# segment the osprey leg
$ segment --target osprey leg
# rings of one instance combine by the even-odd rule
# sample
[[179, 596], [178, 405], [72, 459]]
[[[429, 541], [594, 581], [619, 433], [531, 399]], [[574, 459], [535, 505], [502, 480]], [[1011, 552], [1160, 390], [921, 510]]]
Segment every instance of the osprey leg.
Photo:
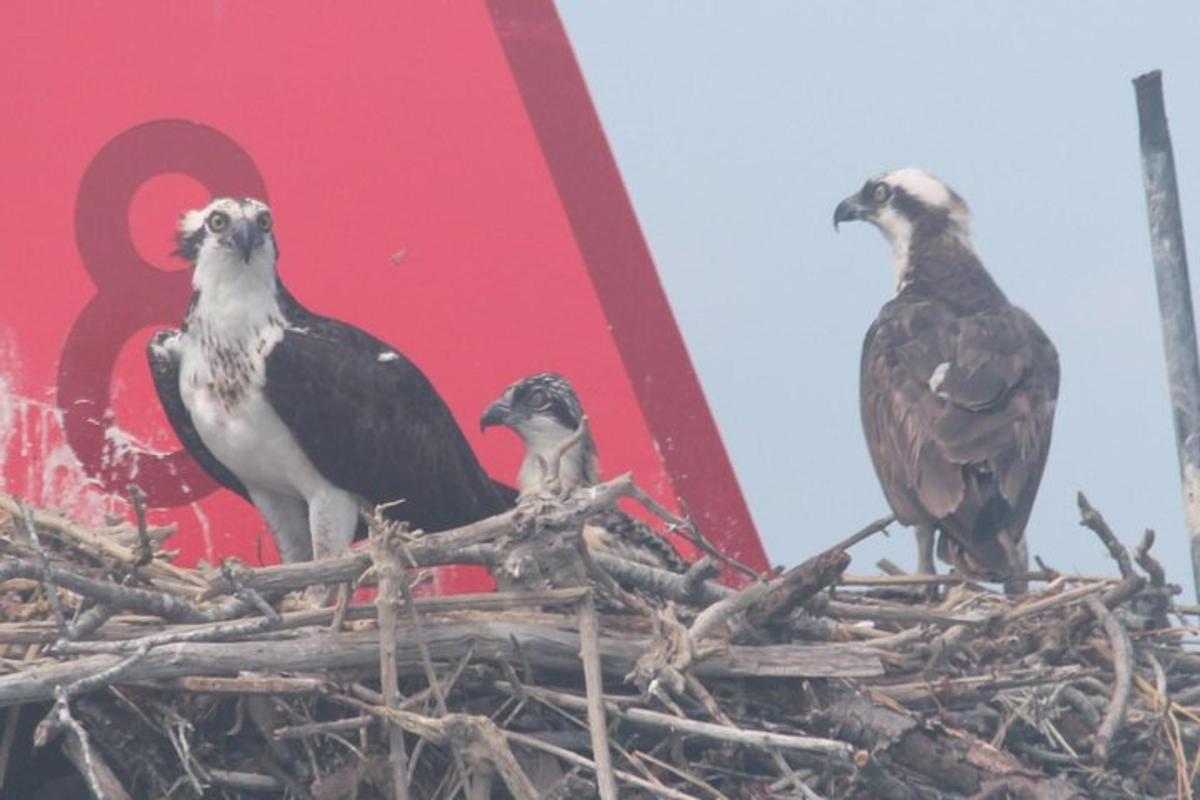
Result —
[[319, 490], [308, 499], [308, 522], [311, 533], [312, 554], [314, 559], [334, 557], [342, 554], [352, 543], [359, 516], [360, 505], [358, 500], [347, 492], [331, 487]]
[[937, 574], [934, 558], [935, 529], [932, 525], [924, 524], [919, 524], [914, 528], [918, 546], [918, 572], [922, 574], [933, 575]]
[[281, 493], [260, 489], [248, 489], [251, 500], [266, 522], [282, 561], [288, 563], [311, 560], [312, 556], [312, 539], [309, 529], [309, 511], [303, 499]]

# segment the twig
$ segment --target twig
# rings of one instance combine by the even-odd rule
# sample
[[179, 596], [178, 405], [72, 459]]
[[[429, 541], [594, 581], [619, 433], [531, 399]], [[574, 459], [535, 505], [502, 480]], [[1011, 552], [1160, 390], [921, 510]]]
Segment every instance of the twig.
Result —
[[1151, 586], [1160, 587], [1165, 585], [1165, 574], [1162, 565], [1149, 553], [1155, 541], [1155, 532], [1149, 528], [1145, 530], [1142, 540], [1135, 551], [1135, 560], [1149, 576]]
[[1089, 502], [1083, 492], [1077, 492], [1077, 501], [1081, 515], [1081, 525], [1090, 529], [1100, 538], [1117, 564], [1123, 579], [1127, 579], [1135, 575], [1128, 552], [1115, 535], [1102, 516]]
[[94, 580], [48, 564], [40, 564], [17, 558], [8, 558], [0, 562], [0, 582], [13, 577], [31, 578], [53, 583], [59, 587], [111, 606], [116, 610], [129, 610], [161, 617], [172, 622], [211, 622], [238, 616], [245, 613], [247, 606], [240, 601], [232, 601], [202, 609], [164, 592], [121, 586], [114, 583]]
[[[717, 741], [730, 742], [765, 749], [773, 747], [820, 754], [831, 757], [848, 757], [853, 751], [853, 747], [845, 742], [824, 738], [746, 729], [678, 717], [642, 708], [627, 708], [607, 698], [605, 704], [609, 713], [630, 721], [668, 730], [686, 733]], [[576, 695], [527, 685], [524, 690], [533, 697], [576, 710], [587, 710], [588, 700]], [[515, 691], [515, 687], [497, 680], [496, 686], [506, 691]]]
[[681, 769], [646, 752], [638, 751], [633, 754], [638, 759], [647, 761], [654, 765], [671, 773], [682, 780], [695, 786], [709, 793], [718, 800], [730, 800], [727, 796], [701, 779]]
[[603, 701], [603, 689], [598, 646], [598, 625], [593, 597], [590, 593], [580, 602], [580, 655], [582, 659], [587, 700], [586, 705], [588, 725], [596, 768], [596, 776], [601, 800], [616, 800], [617, 792], [608, 740], [608, 734]]
[[130, 484], [127, 489], [134, 509], [138, 535], [137, 546], [134, 552], [136, 557], [133, 566], [135, 572], [153, 561], [154, 557], [154, 549], [148, 531], [145, 501], [145, 493], [135, 484]]
[[232, 587], [234, 595], [248, 605], [256, 609], [273, 625], [278, 625], [281, 620], [278, 612], [254, 589], [243, 585], [237, 574], [235, 566], [228, 559], [221, 562], [221, 570], [222, 574]]
[[1101, 622], [1111, 645], [1115, 674], [1113, 693], [1102, 722], [1095, 735], [1092, 757], [1102, 766], [1108, 759], [1110, 743], [1122, 724], [1132, 685], [1132, 646], [1124, 626], [1096, 597], [1088, 595], [1086, 601], [1093, 615]]
[[279, 792], [285, 789], [283, 782], [271, 775], [241, 771], [233, 771], [214, 768], [207, 768], [206, 773], [211, 782], [217, 785], [239, 790], [257, 792]]
[[708, 605], [735, 594], [735, 590], [695, 574], [685, 573], [681, 575], [600, 552], [592, 552], [590, 556], [593, 562], [624, 586], [641, 590], [653, 596], [697, 606]]
[[487, 762], [495, 768], [516, 800], [536, 800], [537, 792], [510, 750], [506, 740], [514, 735], [500, 728], [488, 718], [456, 713], [437, 719], [398, 709], [371, 705], [340, 694], [333, 698], [369, 713], [382, 717], [391, 723], [391, 727], [398, 727], [461, 753], [470, 761]]
[[894, 523], [896, 520], [894, 513], [878, 519], [868, 524], [861, 529], [830, 549], [837, 551], [843, 551], [878, 533], [886, 531], [887, 527]]
[[685, 501], [681, 497], [678, 501], [686, 516], [682, 518], [668, 510], [647, 493], [635, 486], [631, 496], [651, 512], [667, 523], [670, 531], [679, 533], [702, 552], [735, 571], [757, 582], [763, 581], [764, 577], [760, 572], [716, 548], [700, 530]]
[[374, 718], [370, 716], [359, 716], [355, 717], [324, 722], [305, 724], [278, 728], [273, 731], [272, 736], [275, 740], [290, 738], [300, 738], [327, 733], [359, 730], [370, 726], [374, 722]]
[[63, 753], [85, 780], [95, 800], [132, 800], [130, 796], [99, 752], [92, 747], [84, 729], [70, 714], [69, 709], [64, 705], [62, 722], [66, 727], [66, 735], [62, 747]]
[[[389, 709], [395, 709], [400, 700], [397, 671], [396, 648], [397, 611], [405, 575], [396, 548], [400, 528], [387, 524], [374, 525], [371, 534], [371, 551], [379, 586], [376, 602], [379, 624], [379, 659], [380, 679], [384, 704]], [[409, 800], [407, 753], [403, 730], [393, 725], [388, 725], [389, 763], [391, 767], [392, 795], [397, 800]], [[377, 509], [376, 519], [382, 521], [382, 514]]]
[[70, 634], [58, 589], [54, 577], [54, 571], [50, 565], [48, 557], [40, 542], [35, 522], [29, 509], [24, 503], [17, 501], [19, 515], [33, 549], [44, 572], [43, 578], [45, 594], [61, 636], [67, 638]]
[[793, 609], [802, 605], [817, 593], [836, 582], [852, 559], [843, 549], [835, 548], [821, 553], [786, 572], [770, 584], [770, 589], [764, 598], [748, 611], [747, 616], [752, 625], [761, 626], [776, 622]]
[[713, 633], [720, 626], [735, 615], [749, 608], [758, 602], [770, 592], [772, 584], [764, 582], [757, 582], [748, 585], [740, 591], [704, 609], [695, 619], [689, 629], [689, 637], [694, 644], [698, 644]]
[[[510, 731], [504, 731], [504, 735], [511, 742], [544, 752], [584, 768], [595, 773], [596, 766], [594, 762], [570, 751], [542, 741], [534, 737]], [[694, 796], [646, 780], [626, 772], [614, 769], [614, 776], [623, 782], [644, 790], [668, 800], [695, 800]]]
[[[34, 522], [41, 528], [76, 547], [100, 554], [126, 564], [132, 564], [137, 557], [127, 548], [115, 541], [110, 536], [87, 529], [48, 511], [37, 510], [32, 513]], [[166, 578], [193, 586], [202, 586], [206, 583], [195, 571], [181, 568], [161, 560], [156, 560], [147, 566], [146, 574], [151, 574], [158, 578]], [[21, 514], [18, 500], [10, 495], [0, 494], [0, 510], [15, 516]], [[152, 535], [160, 533], [166, 536], [172, 529], [172, 525], [162, 529], [155, 529]]]
[[128, 800], [129, 796], [110, 769], [91, 745], [85, 729], [71, 714], [68, 693], [62, 686], [55, 691], [55, 703], [46, 718], [35, 728], [34, 743], [38, 748], [44, 746], [60, 732], [65, 731], [68, 737], [65, 750], [85, 780], [92, 795], [99, 800]]

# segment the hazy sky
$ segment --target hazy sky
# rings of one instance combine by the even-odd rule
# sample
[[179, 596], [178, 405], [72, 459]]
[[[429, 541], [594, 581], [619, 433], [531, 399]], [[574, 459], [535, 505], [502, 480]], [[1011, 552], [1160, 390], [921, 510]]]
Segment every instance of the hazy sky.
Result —
[[[1152, 68], [1162, 68], [1187, 226], [1200, 244], [1200, 3], [1046, 2], [603, 2], [572, 0], [559, 6], [674, 308], [768, 551], [776, 562], [795, 563], [887, 511], [863, 442], [857, 407], [858, 361], [863, 334], [892, 289], [890, 255], [880, 234], [865, 225], [830, 226], [833, 207], [871, 174], [898, 166], [921, 165], [948, 181], [973, 207], [975, 248], [1009, 297], [1036, 317], [1059, 348], [1063, 377], [1051, 455], [1028, 532], [1032, 550], [1060, 570], [1115, 571], [1095, 537], [1079, 527], [1074, 492], [1082, 488], [1128, 544], [1148, 526], [1160, 533], [1157, 551], [1173, 580], [1191, 585], [1142, 188], [1132, 78]], [[900, 528], [856, 549], [854, 571], [874, 571], [873, 561], [885, 555], [907, 566], [916, 562], [912, 536]]]

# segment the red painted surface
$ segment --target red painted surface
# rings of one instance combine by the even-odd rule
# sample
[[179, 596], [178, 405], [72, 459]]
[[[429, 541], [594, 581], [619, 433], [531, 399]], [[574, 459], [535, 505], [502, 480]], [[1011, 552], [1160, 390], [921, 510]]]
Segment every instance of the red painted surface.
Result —
[[0, 295], [0, 456], [5, 490], [94, 519], [128, 510], [110, 496], [134, 481], [150, 494], [157, 518], [181, 525], [173, 543], [188, 561], [236, 555], [254, 563], [275, 558], [260, 521], [248, 504], [213, 486], [178, 448], [153, 395], [142, 352], [152, 330], [179, 324], [189, 292], [184, 264], [171, 256], [174, 221], [182, 210], [203, 205], [211, 194], [255, 194], [271, 202], [281, 249], [280, 276], [312, 310], [353, 322], [404, 350], [437, 384], [487, 468], [503, 480], [514, 477], [521, 447], [506, 431], [481, 435], [475, 420], [510, 381], [534, 371], [559, 370], [573, 381], [592, 420], [603, 465], [612, 473], [632, 469], [639, 482], [666, 502], [683, 495], [710, 537], [754, 566], [766, 561], [562, 27], [549, 2], [320, 4], [133, 1], [107, 5], [25, 4], [9, 9], [0, 37], [0, 58], [11, 78], [0, 90], [10, 121], [0, 132], [5, 154], [0, 161], [0, 256], [6, 287]]

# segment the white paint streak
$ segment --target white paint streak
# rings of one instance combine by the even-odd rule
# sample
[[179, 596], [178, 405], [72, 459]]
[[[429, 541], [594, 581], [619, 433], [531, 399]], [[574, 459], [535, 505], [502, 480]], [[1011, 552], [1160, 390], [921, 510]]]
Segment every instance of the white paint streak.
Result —
[[[98, 527], [106, 525], [112, 517], [130, 519], [133, 511], [124, 497], [110, 493], [88, 474], [66, 440], [62, 412], [50, 402], [21, 394], [16, 388], [23, 371], [12, 337], [0, 334], [0, 491], [11, 492], [36, 507], [58, 510], [85, 525]], [[159, 453], [136, 437], [114, 424], [105, 430], [105, 459], [117, 459], [131, 452]], [[212, 561], [213, 545], [207, 522], [197, 504], [191, 504], [190, 509], [200, 523], [207, 557]]]
[[376, 359], [380, 362], [388, 362], [397, 360], [399, 357], [397, 353], [393, 351], [387, 351], [380, 354]]

